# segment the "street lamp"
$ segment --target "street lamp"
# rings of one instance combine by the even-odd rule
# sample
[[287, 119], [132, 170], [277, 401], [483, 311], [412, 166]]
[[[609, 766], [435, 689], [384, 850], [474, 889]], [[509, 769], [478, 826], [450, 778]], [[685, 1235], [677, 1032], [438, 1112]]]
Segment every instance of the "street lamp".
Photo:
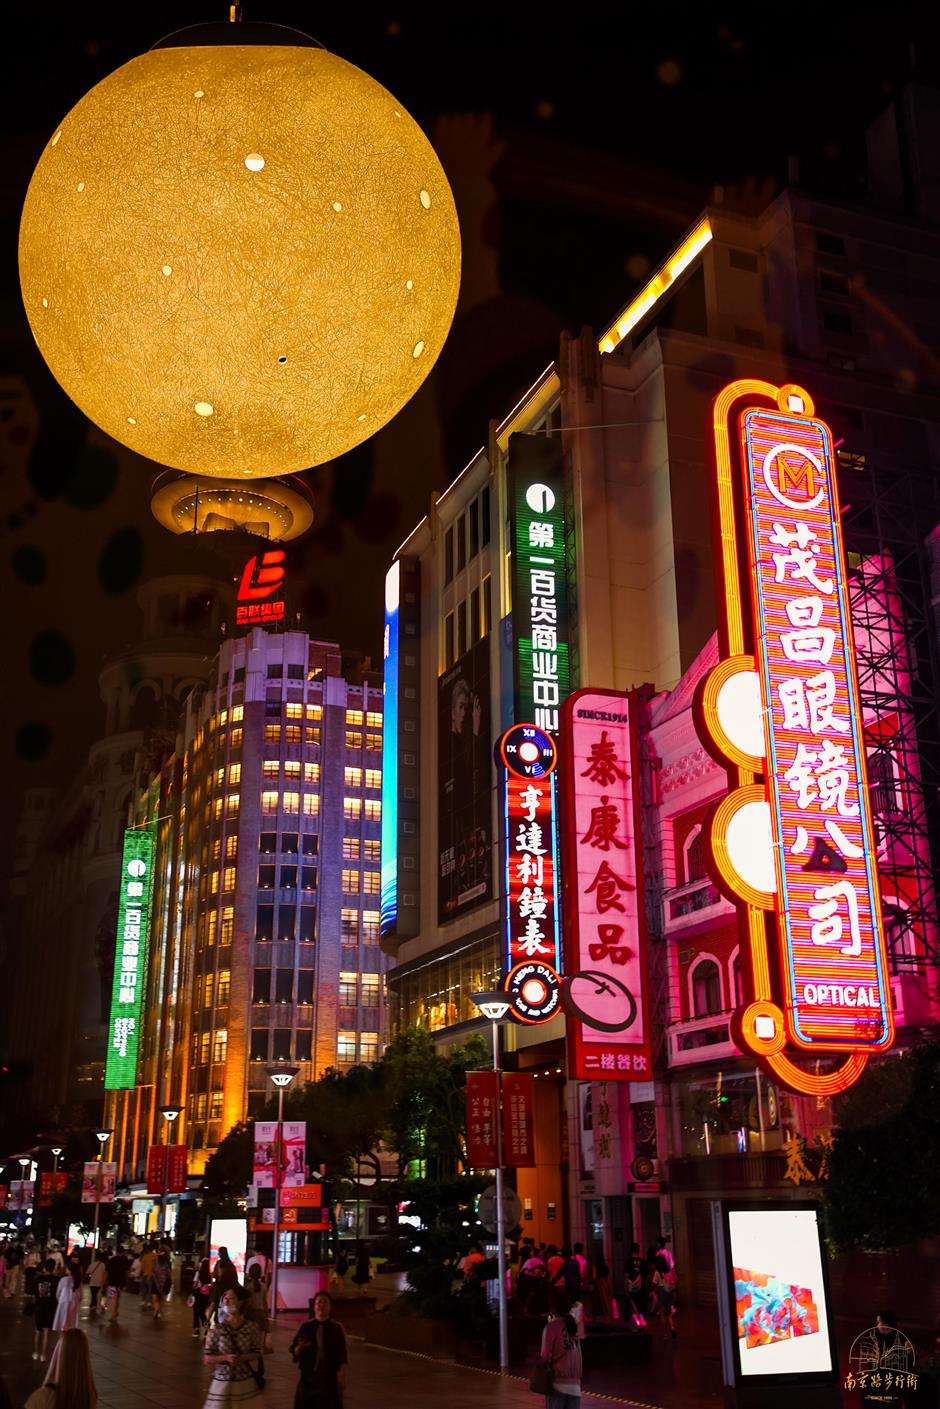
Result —
[[171, 1125], [180, 1116], [182, 1108], [176, 1105], [166, 1105], [160, 1108], [160, 1114], [165, 1122], [164, 1141], [163, 1184], [160, 1206], [158, 1226], [158, 1234], [162, 1239], [165, 1229], [165, 1222], [166, 1202], [169, 1167], [169, 1138]]
[[53, 1169], [54, 1176], [58, 1171], [58, 1161], [63, 1152], [63, 1147], [59, 1146], [54, 1147], [50, 1147], [54, 1158], [54, 1171]]
[[497, 1073], [497, 1089], [498, 1093], [496, 1118], [497, 1156], [496, 1177], [498, 1288], [500, 1371], [508, 1370], [508, 1317], [507, 1313], [505, 1223], [503, 1196], [504, 1187], [503, 1179], [502, 1116], [501, 1081], [499, 1054], [499, 1023], [504, 1020], [510, 1008], [508, 997], [502, 990], [470, 993], [470, 999], [490, 1022], [492, 1027], [493, 1070]]
[[274, 1192], [275, 1193], [271, 1298], [270, 1315], [273, 1322], [277, 1318], [278, 1247], [282, 1145], [283, 1105], [285, 1091], [302, 1068], [285, 1064], [266, 1068], [266, 1073], [277, 1090], [278, 1098], [278, 1116], [275, 1149]]
[[96, 1132], [96, 1137], [99, 1142], [99, 1154], [96, 1169], [96, 1182], [93, 1233], [93, 1246], [97, 1247], [100, 1204], [102, 1162], [105, 1148], [113, 1132], [112, 1128], [100, 1127]]

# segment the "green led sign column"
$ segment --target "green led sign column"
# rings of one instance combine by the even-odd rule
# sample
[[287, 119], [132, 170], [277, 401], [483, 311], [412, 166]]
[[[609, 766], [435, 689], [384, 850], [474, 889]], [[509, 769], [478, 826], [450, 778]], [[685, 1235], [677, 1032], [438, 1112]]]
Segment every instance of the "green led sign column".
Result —
[[556, 735], [559, 727], [559, 708], [570, 692], [563, 472], [561, 441], [550, 436], [515, 434], [510, 437], [508, 467], [511, 519], [512, 563], [512, 613], [515, 689], [515, 717]]
[[128, 829], [124, 838], [108, 1046], [104, 1088], [110, 1090], [134, 1088], [136, 1081], [141, 1015], [147, 961], [155, 838], [154, 828]]

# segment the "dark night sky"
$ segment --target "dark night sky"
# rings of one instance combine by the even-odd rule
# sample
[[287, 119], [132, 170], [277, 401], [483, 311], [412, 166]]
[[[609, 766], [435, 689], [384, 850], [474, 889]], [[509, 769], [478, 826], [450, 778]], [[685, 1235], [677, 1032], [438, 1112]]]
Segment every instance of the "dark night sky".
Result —
[[[318, 529], [294, 570], [304, 583], [307, 627], [314, 633], [377, 653], [381, 631], [381, 582], [391, 553], [425, 510], [429, 493], [452, 477], [485, 439], [487, 418], [501, 415], [553, 356], [560, 329], [600, 324], [623, 304], [647, 268], [664, 254], [720, 183], [728, 200], [758, 208], [785, 180], [788, 153], [799, 154], [804, 183], [848, 195], [860, 192], [865, 127], [910, 73], [911, 42], [924, 80], [928, 46], [904, 6], [574, 6], [553, 16], [546, 5], [366, 6], [249, 0], [245, 18], [276, 20], [306, 30], [390, 88], [431, 135], [454, 187], [465, 240], [465, 285], [451, 343], [424, 392], [367, 449], [310, 477], [318, 494]], [[6, 61], [0, 93], [4, 157], [0, 179], [0, 585], [4, 602], [6, 679], [0, 738], [6, 781], [0, 827], [0, 876], [21, 790], [31, 782], [69, 781], [101, 725], [96, 676], [103, 656], [134, 638], [136, 582], [159, 571], [197, 569], [203, 560], [152, 524], [146, 491], [156, 470], [90, 429], [45, 372], [29, 336], [19, 301], [16, 268], [17, 221], [31, 169], [58, 120], [97, 81], [174, 28], [227, 15], [227, 5], [206, 3], [35, 3], [5, 8]]]

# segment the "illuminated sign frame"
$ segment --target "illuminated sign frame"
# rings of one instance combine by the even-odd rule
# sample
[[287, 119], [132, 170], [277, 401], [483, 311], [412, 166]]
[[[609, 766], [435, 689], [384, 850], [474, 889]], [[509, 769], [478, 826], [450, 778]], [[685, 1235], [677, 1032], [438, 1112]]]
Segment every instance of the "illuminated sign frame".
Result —
[[570, 690], [564, 481], [560, 440], [548, 436], [514, 433], [509, 439], [507, 476], [510, 499], [512, 564], [512, 619], [514, 650], [515, 719], [534, 721], [535, 726], [555, 735], [559, 727], [559, 711]]
[[495, 750], [502, 774], [505, 863], [504, 872], [504, 974], [514, 1019], [532, 1025], [550, 1020], [560, 1009], [561, 942], [558, 885], [560, 877], [556, 817], [556, 748], [549, 732], [522, 722], [505, 731]]
[[[700, 685], [695, 698], [696, 721], [702, 742], [728, 766], [732, 790], [712, 812], [709, 829], [715, 879], [740, 906], [750, 964], [751, 1000], [733, 1019], [734, 1036], [790, 1089], [819, 1096], [832, 1095], [857, 1080], [872, 1051], [883, 1051], [893, 1042], [893, 1022], [851, 624], [832, 437], [804, 388], [747, 379], [726, 386], [714, 403], [714, 429], [722, 572], [717, 585], [723, 631], [722, 659]], [[783, 1051], [788, 1042], [805, 1051], [849, 1054], [835, 1071], [810, 1073], [797, 1066]], [[770, 962], [767, 912], [775, 914], [783, 992], [777, 993]], [[738, 404], [737, 469], [733, 463], [729, 417]], [[742, 580], [748, 584], [748, 611], [743, 604]]]
[[648, 1007], [647, 949], [640, 799], [636, 784], [638, 755], [635, 693], [583, 688], [565, 702], [562, 721], [562, 779], [566, 974], [561, 991], [567, 1015], [568, 1076], [582, 1080], [649, 1080], [653, 1072]]
[[249, 559], [243, 570], [236, 596], [236, 625], [264, 625], [284, 621], [286, 609], [284, 599], [273, 601], [267, 600], [283, 586], [286, 574], [284, 564], [287, 554], [278, 548], [262, 553], [259, 564], [258, 554]]
[[396, 559], [385, 576], [385, 618], [383, 648], [383, 717], [380, 932], [383, 936], [396, 932], [398, 916], [398, 892], [399, 696], [399, 637], [401, 582], [401, 563]]
[[[420, 887], [419, 818], [420, 700], [420, 655], [419, 626], [420, 564], [416, 557], [404, 555], [394, 560], [385, 579], [385, 623], [383, 645], [383, 709], [380, 928], [381, 937], [413, 938], [418, 931], [418, 894]], [[412, 863], [403, 869], [403, 854]]]
[[144, 981], [146, 977], [156, 836], [153, 824], [145, 827], [125, 830], [123, 849], [108, 1042], [104, 1086], [106, 1090], [132, 1089], [136, 1084]]

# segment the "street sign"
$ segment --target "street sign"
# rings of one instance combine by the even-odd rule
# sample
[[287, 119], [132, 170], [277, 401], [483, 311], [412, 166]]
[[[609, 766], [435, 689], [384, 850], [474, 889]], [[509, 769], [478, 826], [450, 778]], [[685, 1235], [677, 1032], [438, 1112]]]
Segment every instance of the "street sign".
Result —
[[[477, 1211], [479, 1219], [488, 1232], [495, 1234], [497, 1226], [496, 1184], [491, 1184], [478, 1196]], [[507, 1231], [518, 1225], [521, 1220], [521, 1201], [513, 1188], [503, 1188], [503, 1203], [504, 1225]]]

